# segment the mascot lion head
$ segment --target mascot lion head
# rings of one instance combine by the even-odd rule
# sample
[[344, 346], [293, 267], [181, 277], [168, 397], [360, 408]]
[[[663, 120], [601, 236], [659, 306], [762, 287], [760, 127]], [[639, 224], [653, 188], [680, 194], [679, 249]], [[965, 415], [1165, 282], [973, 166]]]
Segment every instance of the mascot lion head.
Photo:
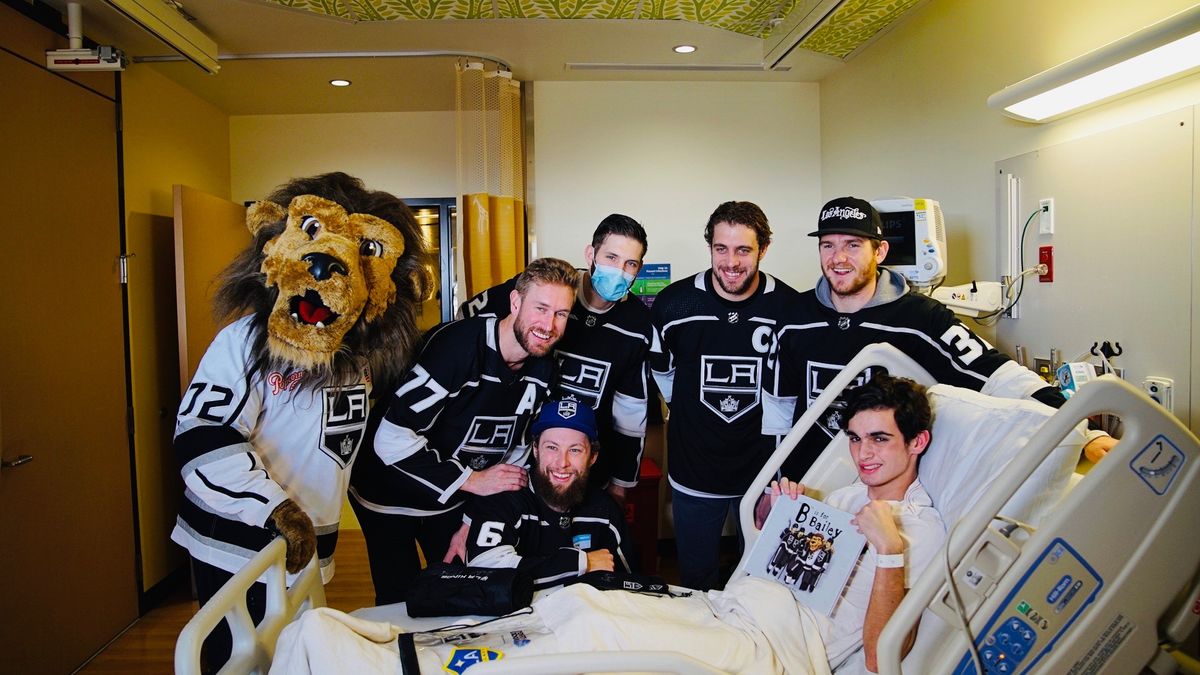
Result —
[[418, 337], [415, 319], [418, 305], [427, 298], [432, 283], [418, 224], [405, 204], [389, 193], [367, 190], [360, 180], [339, 172], [293, 180], [247, 210], [247, 224], [254, 242], [223, 272], [215, 310], [221, 321], [252, 313], [256, 325], [254, 352], [260, 364], [270, 369], [306, 369], [306, 387], [351, 380], [367, 365], [376, 381], [392, 381], [406, 364]]

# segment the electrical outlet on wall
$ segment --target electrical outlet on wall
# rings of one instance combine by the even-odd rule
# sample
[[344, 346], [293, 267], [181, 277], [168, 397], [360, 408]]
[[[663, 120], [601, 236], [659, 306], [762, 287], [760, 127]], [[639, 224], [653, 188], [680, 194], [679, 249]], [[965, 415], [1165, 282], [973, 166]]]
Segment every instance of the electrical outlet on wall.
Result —
[[1144, 390], [1151, 399], [1158, 403], [1169, 412], [1173, 412], [1173, 402], [1172, 398], [1173, 390], [1173, 379], [1164, 377], [1148, 376], [1143, 380], [1142, 385]]

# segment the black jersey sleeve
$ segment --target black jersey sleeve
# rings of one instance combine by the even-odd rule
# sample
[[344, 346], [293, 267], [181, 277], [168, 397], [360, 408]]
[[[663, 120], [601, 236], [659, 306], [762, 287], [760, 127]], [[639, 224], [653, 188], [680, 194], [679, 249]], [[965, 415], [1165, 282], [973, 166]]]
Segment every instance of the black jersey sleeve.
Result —
[[516, 287], [516, 276], [507, 281], [485, 290], [461, 304], [458, 310], [457, 318], [468, 318], [478, 316], [493, 316], [501, 319], [511, 313], [510, 294]]
[[539, 515], [531, 509], [522, 508], [523, 498], [521, 493], [500, 493], [495, 495], [473, 499], [469, 503], [467, 511], [470, 522], [467, 541], [467, 561], [470, 566], [497, 568], [517, 568], [531, 575], [536, 588], [543, 588], [562, 583], [566, 579], [580, 575], [587, 570], [586, 552], [567, 546], [556, 547], [537, 551], [534, 544], [526, 543], [536, 539], [540, 521]]
[[427, 338], [424, 348], [417, 361], [403, 378], [391, 399], [386, 413], [375, 436], [374, 450], [389, 470], [400, 471], [424, 492], [409, 496], [414, 503], [432, 506], [446, 504], [472, 472], [451, 456], [445, 456], [429, 443], [427, 433], [446, 406], [449, 394], [458, 390], [480, 367], [473, 355], [463, 353], [463, 344], [453, 338], [452, 323], [434, 329]]

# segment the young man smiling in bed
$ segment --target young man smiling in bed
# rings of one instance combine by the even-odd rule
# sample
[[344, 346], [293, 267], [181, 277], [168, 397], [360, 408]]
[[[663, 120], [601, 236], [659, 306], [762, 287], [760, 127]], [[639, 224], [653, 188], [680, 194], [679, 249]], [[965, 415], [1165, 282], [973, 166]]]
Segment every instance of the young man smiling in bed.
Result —
[[[824, 500], [830, 505], [856, 515], [853, 522], [868, 541], [867, 551], [860, 558], [822, 636], [831, 666], [835, 668], [862, 645], [866, 669], [876, 671], [876, 648], [881, 631], [914, 581], [932, 560], [945, 538], [945, 527], [917, 476], [918, 460], [929, 444], [932, 415], [925, 388], [909, 380], [880, 374], [867, 383], [849, 391], [842, 421], [859, 479], [853, 484], [834, 491]], [[804, 491], [803, 486], [785, 478], [772, 483], [770, 493], [760, 500], [755, 513], [756, 527], [761, 527], [776, 499], [785, 494], [794, 499]], [[915, 628], [906, 639], [903, 654], [909, 651], [917, 633]]]

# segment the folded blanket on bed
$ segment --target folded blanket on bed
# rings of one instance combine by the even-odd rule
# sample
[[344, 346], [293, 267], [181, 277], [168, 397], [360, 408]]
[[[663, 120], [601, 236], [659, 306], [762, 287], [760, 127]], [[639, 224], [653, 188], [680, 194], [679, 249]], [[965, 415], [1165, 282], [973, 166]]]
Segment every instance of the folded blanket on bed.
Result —
[[392, 624], [363, 620], [332, 608], [322, 607], [306, 611], [295, 621], [284, 628], [277, 642], [270, 673], [306, 674], [311, 673], [400, 673], [400, 661], [396, 638], [403, 631]]
[[[789, 591], [779, 583], [748, 577], [730, 582], [726, 590], [675, 598], [614, 591], [601, 591], [586, 585], [574, 585], [551, 593], [533, 603], [533, 612], [470, 628], [419, 635], [416, 640], [422, 672], [439, 673], [456, 662], [496, 658], [517, 659], [542, 653], [579, 654], [580, 668], [586, 669], [588, 651], [679, 651], [713, 667], [731, 673], [786, 673], [828, 675], [830, 671], [821, 637], [822, 622], [826, 620], [797, 604]], [[280, 634], [271, 673], [401, 673], [396, 637], [402, 630], [390, 624], [362, 620], [325, 607], [306, 612]]]
[[713, 667], [730, 673], [830, 673], [820, 633], [819, 618], [797, 602], [784, 586], [767, 580], [746, 577], [731, 582], [726, 590], [680, 598], [656, 597], [636, 594], [603, 592], [588, 587], [563, 589], [535, 603], [536, 613], [554, 634], [561, 652], [577, 652], [618, 650], [677, 650]]

